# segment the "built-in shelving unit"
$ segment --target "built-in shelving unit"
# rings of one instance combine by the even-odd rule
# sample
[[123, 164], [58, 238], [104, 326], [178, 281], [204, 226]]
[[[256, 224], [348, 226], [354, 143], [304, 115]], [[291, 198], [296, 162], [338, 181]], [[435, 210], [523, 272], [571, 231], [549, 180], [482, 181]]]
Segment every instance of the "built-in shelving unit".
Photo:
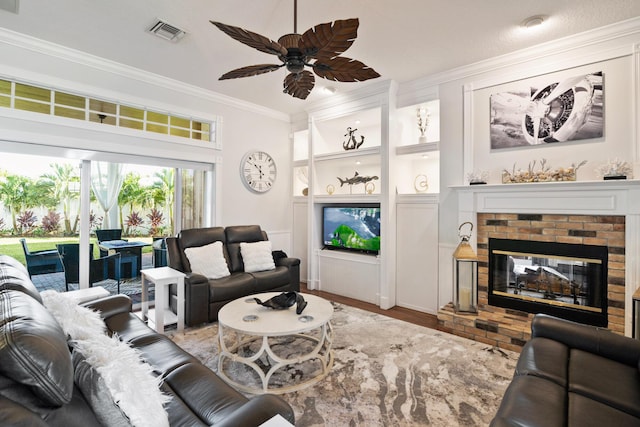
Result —
[[[439, 163], [439, 101], [427, 99], [423, 104], [395, 109], [394, 86], [390, 83], [378, 85], [377, 91], [366, 90], [360, 96], [356, 93], [333, 104], [325, 104], [308, 112], [308, 128], [294, 133], [293, 183], [294, 207], [294, 235], [306, 231], [307, 241], [307, 284], [310, 289], [319, 289], [377, 304], [382, 308], [400, 305], [427, 312], [437, 313], [437, 282]], [[381, 249], [378, 255], [323, 250], [322, 221], [322, 208], [328, 205], [372, 203], [381, 205]], [[423, 139], [416, 123], [418, 108], [429, 110], [429, 123]], [[361, 145], [358, 149], [345, 149], [350, 132]], [[430, 296], [425, 281], [430, 283], [436, 293], [435, 297]], [[347, 183], [357, 175], [364, 183]]]
[[[439, 150], [439, 100], [431, 100], [423, 103], [398, 109], [396, 114], [398, 126], [397, 132], [398, 142], [395, 148], [395, 162], [397, 190], [398, 194], [416, 194], [423, 193], [438, 194], [440, 185], [439, 172], [440, 155]], [[420, 110], [423, 117], [429, 119], [423, 139], [417, 123]]]

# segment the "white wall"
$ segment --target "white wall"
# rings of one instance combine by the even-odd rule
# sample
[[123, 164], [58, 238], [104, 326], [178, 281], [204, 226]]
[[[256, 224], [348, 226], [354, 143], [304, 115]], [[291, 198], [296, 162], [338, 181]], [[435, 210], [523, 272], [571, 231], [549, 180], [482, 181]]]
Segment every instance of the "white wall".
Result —
[[511, 171], [515, 164], [517, 169], [526, 170], [529, 163], [535, 160], [538, 164], [543, 157], [552, 169], [559, 167], [567, 168], [573, 163], [578, 164], [583, 160], [588, 160], [586, 164], [578, 170], [577, 180], [590, 180], [599, 179], [595, 170], [609, 159], [618, 158], [633, 162], [633, 120], [632, 115], [634, 106], [630, 88], [634, 87], [631, 72], [633, 66], [631, 55], [597, 62], [527, 79], [527, 83], [537, 87], [577, 76], [581, 76], [596, 72], [603, 72], [604, 86], [604, 136], [599, 138], [543, 144], [531, 146], [491, 150], [489, 136], [489, 97], [493, 94], [503, 92], [520, 83], [498, 84], [472, 90], [469, 100], [472, 104], [473, 121], [469, 141], [473, 151], [472, 158], [474, 168], [490, 170], [489, 183], [500, 183], [502, 169]]
[[[248, 224], [261, 224], [264, 229], [271, 232], [275, 231], [290, 230], [292, 214], [291, 199], [291, 158], [292, 143], [289, 138], [289, 125], [263, 116], [241, 112], [234, 114], [230, 112], [223, 115], [222, 137], [224, 142], [222, 168], [223, 189], [221, 202], [223, 206], [221, 225]], [[245, 153], [253, 148], [268, 152], [276, 161], [277, 175], [275, 185], [271, 190], [263, 194], [250, 193], [240, 181], [240, 162]]]
[[[105, 133], [102, 127], [71, 121], [71, 126], [65, 126], [68, 120], [41, 116], [45, 123], [38, 123], [15, 116], [13, 110], [0, 112], [0, 141], [29, 142], [66, 148], [54, 148], [56, 156], [74, 156], [70, 149], [85, 149], [155, 156], [161, 158], [220, 164], [216, 176], [217, 198], [216, 225], [247, 224], [260, 224], [265, 230], [278, 235], [283, 247], [289, 244], [292, 214], [290, 204], [291, 145], [289, 139], [290, 126], [288, 116], [174, 81], [87, 55], [39, 40], [16, 37], [15, 33], [6, 33], [0, 29], [0, 77], [16, 79], [44, 86], [52, 86], [64, 91], [164, 110], [205, 119], [221, 118], [220, 148], [190, 141], [183, 145], [141, 136], [137, 133], [126, 135]], [[244, 153], [253, 147], [269, 152], [277, 162], [278, 174], [275, 187], [267, 194], [255, 195], [244, 188], [240, 182], [239, 164]]]
[[[525, 170], [531, 161], [546, 158], [552, 167], [566, 167], [586, 159], [588, 163], [578, 171], [578, 180], [597, 180], [595, 169], [609, 159], [618, 158], [635, 165], [634, 176], [640, 179], [640, 158], [638, 114], [640, 79], [640, 18], [615, 26], [608, 27], [485, 61], [402, 85], [399, 90], [402, 106], [421, 102], [421, 93], [429, 93], [431, 87], [437, 87], [440, 101], [440, 169], [441, 173], [440, 198], [440, 248], [439, 301], [442, 306], [450, 301], [453, 286], [451, 255], [459, 241], [457, 195], [451, 186], [467, 184], [465, 173], [475, 170], [486, 170], [490, 172], [490, 183], [501, 183], [501, 169], [511, 169], [515, 164]], [[605, 91], [604, 114], [604, 137], [595, 139], [491, 151], [489, 139], [489, 94], [499, 91], [510, 83], [531, 79], [551, 80], [556, 77], [574, 76], [603, 70]]]

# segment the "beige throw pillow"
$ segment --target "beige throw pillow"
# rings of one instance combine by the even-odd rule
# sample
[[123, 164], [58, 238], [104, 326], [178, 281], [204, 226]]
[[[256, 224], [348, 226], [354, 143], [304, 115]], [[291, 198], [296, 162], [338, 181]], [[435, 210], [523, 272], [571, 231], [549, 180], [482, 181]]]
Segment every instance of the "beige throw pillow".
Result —
[[210, 279], [217, 279], [231, 275], [230, 274], [222, 249], [222, 242], [218, 241], [213, 243], [199, 247], [186, 248], [185, 253], [189, 261], [193, 273], [200, 274]]
[[261, 242], [248, 243], [244, 242], [240, 244], [240, 248], [245, 272], [255, 272], [271, 270], [275, 269], [275, 265], [272, 253], [271, 241], [259, 241]]

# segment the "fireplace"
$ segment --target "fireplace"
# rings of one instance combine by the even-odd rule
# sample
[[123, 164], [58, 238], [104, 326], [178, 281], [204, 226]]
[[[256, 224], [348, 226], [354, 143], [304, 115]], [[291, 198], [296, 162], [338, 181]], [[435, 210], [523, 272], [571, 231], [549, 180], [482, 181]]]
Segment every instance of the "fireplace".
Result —
[[607, 246], [575, 244], [540, 241], [489, 238], [488, 249], [488, 305], [532, 313], [545, 313], [577, 322], [606, 327], [608, 323], [607, 302], [607, 278], [608, 250]]
[[[476, 224], [477, 233], [470, 243], [476, 246], [478, 258], [478, 314], [455, 313], [452, 304], [444, 303], [438, 311], [438, 323], [444, 330], [491, 345], [518, 351], [530, 337], [530, 323], [535, 313], [513, 308], [494, 305], [494, 294], [489, 302], [489, 243], [490, 239], [504, 239], [607, 247], [606, 263], [601, 264], [606, 270], [606, 296], [600, 291], [579, 291], [575, 310], [589, 311], [583, 301], [596, 301], [603, 296], [606, 300], [599, 306], [595, 303], [594, 311], [606, 314], [606, 327], [616, 333], [632, 336], [632, 297], [640, 281], [640, 180], [619, 181], [589, 181], [513, 184], [464, 185], [452, 187], [458, 196], [458, 217], [456, 222], [451, 221], [451, 229], [468, 220]], [[545, 253], [536, 253], [529, 249], [516, 248], [512, 251], [532, 254], [525, 263], [539, 263]], [[580, 274], [598, 274], [597, 269], [591, 268], [595, 273], [584, 273], [591, 267], [580, 260], [572, 260], [571, 264], [584, 270]], [[452, 277], [442, 277], [442, 290], [451, 287]], [[443, 248], [442, 259], [447, 259], [456, 247]], [[552, 255], [549, 264], [559, 264], [557, 253]], [[584, 259], [597, 259], [601, 257], [588, 254]], [[582, 258], [570, 253], [569, 258]], [[551, 301], [535, 301], [552, 305]], [[553, 289], [546, 294], [552, 298]]]

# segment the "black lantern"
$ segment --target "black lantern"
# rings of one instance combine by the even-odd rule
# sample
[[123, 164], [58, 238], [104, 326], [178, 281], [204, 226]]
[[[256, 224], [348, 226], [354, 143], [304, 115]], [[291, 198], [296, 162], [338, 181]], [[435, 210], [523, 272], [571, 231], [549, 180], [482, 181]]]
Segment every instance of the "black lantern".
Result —
[[[464, 312], [477, 313], [477, 291], [478, 269], [478, 259], [469, 242], [474, 225], [470, 222], [464, 222], [459, 227], [458, 233], [461, 241], [453, 254], [454, 280], [455, 287], [454, 292], [454, 308], [455, 312]], [[463, 234], [462, 229], [466, 225], [470, 226], [469, 234]]]

